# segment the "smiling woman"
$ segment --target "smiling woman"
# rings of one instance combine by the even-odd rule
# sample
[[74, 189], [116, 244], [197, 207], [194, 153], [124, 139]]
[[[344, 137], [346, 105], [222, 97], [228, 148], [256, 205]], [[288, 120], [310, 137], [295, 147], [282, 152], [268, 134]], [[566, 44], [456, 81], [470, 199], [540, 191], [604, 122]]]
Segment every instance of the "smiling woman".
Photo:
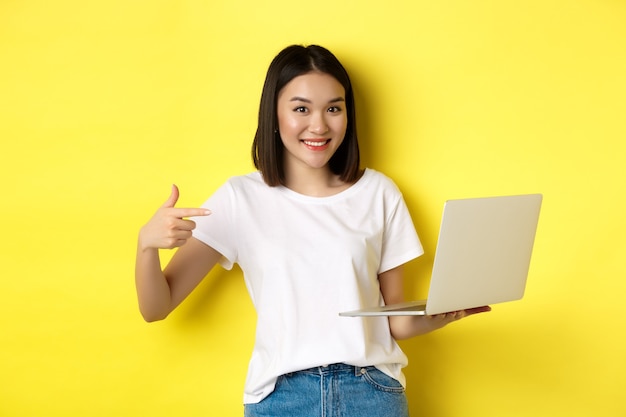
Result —
[[[270, 66], [262, 94], [258, 129], [252, 149], [258, 172], [231, 178], [206, 201], [202, 208], [175, 208], [179, 192], [175, 186], [169, 199], [140, 231], [136, 267], [136, 284], [141, 312], [148, 321], [163, 319], [182, 302], [217, 263], [228, 269], [236, 262], [241, 268], [258, 317], [255, 345], [244, 390], [245, 415], [251, 417], [271, 415], [311, 417], [325, 415], [330, 409], [341, 410], [341, 416], [401, 417], [409, 415], [402, 370], [408, 359], [395, 340], [429, 332], [465, 316], [464, 311], [430, 317], [345, 319], [338, 312], [403, 301], [403, 264], [423, 254], [422, 247], [401, 194], [391, 179], [371, 169], [360, 170], [351, 83], [343, 67], [331, 52], [319, 46], [291, 46], [279, 53]], [[158, 249], [180, 247], [162, 272]]]

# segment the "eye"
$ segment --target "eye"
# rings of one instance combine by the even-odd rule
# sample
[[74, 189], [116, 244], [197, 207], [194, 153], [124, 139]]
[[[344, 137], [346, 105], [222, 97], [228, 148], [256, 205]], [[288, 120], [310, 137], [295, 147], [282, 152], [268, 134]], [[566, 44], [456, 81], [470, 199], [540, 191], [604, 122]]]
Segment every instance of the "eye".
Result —
[[327, 111], [331, 113], [335, 113], [343, 111], [342, 110], [342, 108], [338, 106], [330, 106]]
[[294, 108], [294, 112], [302, 113], [306, 113], [308, 110], [307, 108], [303, 106], [301, 106]]

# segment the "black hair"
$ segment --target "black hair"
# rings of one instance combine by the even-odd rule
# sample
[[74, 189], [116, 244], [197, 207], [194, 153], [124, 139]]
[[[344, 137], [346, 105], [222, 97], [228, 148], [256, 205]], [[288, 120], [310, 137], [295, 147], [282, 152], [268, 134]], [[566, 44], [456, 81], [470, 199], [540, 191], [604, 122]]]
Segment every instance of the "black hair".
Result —
[[278, 132], [277, 104], [278, 96], [283, 87], [293, 79], [298, 76], [315, 71], [331, 75], [342, 85], [345, 91], [345, 103], [347, 115], [347, 127], [344, 140], [329, 161], [329, 167], [333, 173], [339, 175], [341, 180], [350, 183], [356, 182], [360, 174], [360, 155], [356, 131], [355, 108], [354, 97], [351, 83], [347, 71], [335, 56], [327, 49], [317, 45], [304, 46], [300, 45], [291, 45], [282, 50], [273, 60], [268, 69], [261, 96], [258, 118], [258, 124], [252, 147], [252, 156], [255, 167], [262, 173], [265, 182], [270, 186], [285, 185], [285, 179], [283, 161], [284, 146]]

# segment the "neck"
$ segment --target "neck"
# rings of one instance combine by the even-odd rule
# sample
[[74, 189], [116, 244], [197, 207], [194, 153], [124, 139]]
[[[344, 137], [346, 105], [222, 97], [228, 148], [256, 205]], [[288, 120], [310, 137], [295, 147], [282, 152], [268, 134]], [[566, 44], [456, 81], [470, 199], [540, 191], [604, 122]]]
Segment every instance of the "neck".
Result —
[[287, 169], [285, 174], [286, 180], [285, 186], [295, 192], [305, 195], [315, 197], [324, 197], [336, 194], [348, 188], [350, 185], [339, 179], [339, 176], [331, 172], [328, 166], [321, 168], [302, 167], [298, 169], [294, 167]]

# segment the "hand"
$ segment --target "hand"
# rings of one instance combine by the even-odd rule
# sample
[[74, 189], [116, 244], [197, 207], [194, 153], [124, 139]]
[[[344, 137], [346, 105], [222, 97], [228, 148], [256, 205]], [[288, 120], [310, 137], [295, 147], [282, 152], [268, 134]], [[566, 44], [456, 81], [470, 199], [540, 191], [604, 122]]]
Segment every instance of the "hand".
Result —
[[480, 313], [492, 311], [490, 306], [483, 306], [479, 307], [456, 311], [427, 316], [425, 316], [428, 321], [430, 321], [430, 326], [434, 329], [440, 328], [454, 321], [456, 321], [468, 316]]
[[150, 249], [170, 249], [182, 246], [192, 235], [192, 231], [196, 225], [192, 220], [185, 219], [186, 217], [197, 216], [205, 216], [211, 214], [210, 210], [199, 208], [174, 208], [179, 196], [179, 191], [177, 186], [173, 184], [171, 194], [167, 200], [156, 212], [146, 225], [141, 228], [139, 235], [139, 246], [141, 250]]

